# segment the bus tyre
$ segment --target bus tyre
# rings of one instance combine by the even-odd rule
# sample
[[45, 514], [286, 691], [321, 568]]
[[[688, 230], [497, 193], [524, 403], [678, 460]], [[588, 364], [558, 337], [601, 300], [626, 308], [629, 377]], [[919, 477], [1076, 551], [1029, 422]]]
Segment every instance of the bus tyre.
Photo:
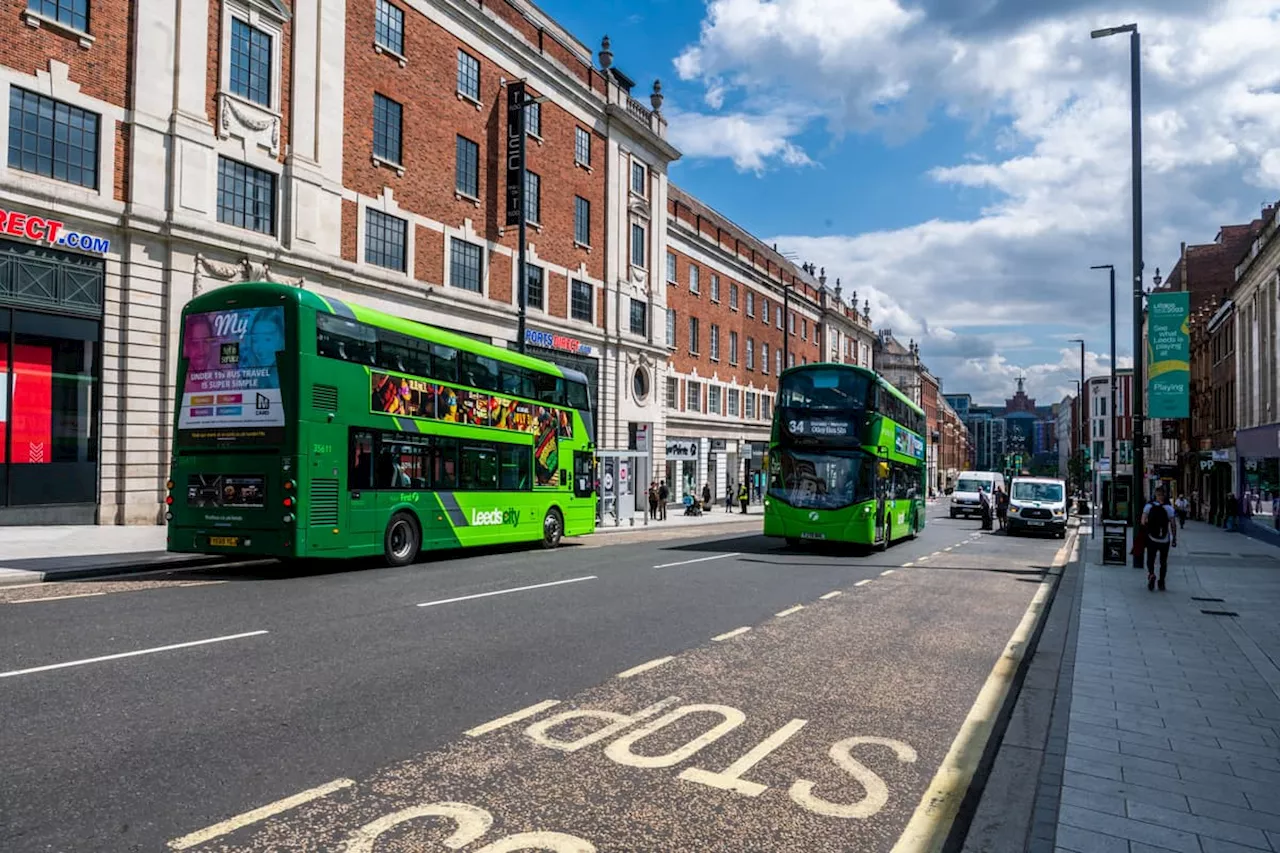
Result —
[[421, 533], [416, 520], [411, 514], [402, 511], [394, 514], [388, 524], [384, 537], [384, 557], [387, 564], [392, 567], [398, 567], [408, 565], [416, 560], [421, 546]]
[[559, 509], [554, 507], [548, 510], [543, 523], [543, 547], [549, 549], [557, 548], [564, 534], [564, 524], [563, 517]]
[[791, 548], [796, 548], [800, 546], [801, 540], [797, 537], [786, 537], [785, 539], [786, 547]]
[[887, 550], [891, 541], [891, 526], [887, 522], [884, 529], [884, 536], [882, 541], [876, 545], [876, 550], [883, 552]]

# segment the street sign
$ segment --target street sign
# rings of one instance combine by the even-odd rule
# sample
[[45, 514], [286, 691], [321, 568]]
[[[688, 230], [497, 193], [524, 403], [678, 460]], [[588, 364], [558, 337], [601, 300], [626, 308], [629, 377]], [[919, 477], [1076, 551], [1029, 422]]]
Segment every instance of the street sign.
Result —
[[1147, 345], [1148, 367], [1148, 416], [1154, 418], [1189, 418], [1189, 326], [1190, 292], [1153, 292], [1148, 298], [1148, 326]]
[[1104, 457], [1097, 460], [1097, 469], [1098, 473], [1105, 474], [1110, 473], [1110, 458]]
[[525, 83], [519, 81], [507, 83], [507, 108], [508, 112], [507, 133], [506, 177], [506, 208], [505, 225], [510, 226], [519, 225], [523, 211], [524, 197], [523, 178], [526, 140], [524, 103], [526, 99]]

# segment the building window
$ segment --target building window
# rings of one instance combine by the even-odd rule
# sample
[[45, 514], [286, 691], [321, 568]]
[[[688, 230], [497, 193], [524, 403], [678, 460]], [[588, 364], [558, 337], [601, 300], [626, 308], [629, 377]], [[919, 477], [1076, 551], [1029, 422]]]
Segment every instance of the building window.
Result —
[[398, 55], [403, 55], [404, 51], [403, 41], [404, 37], [404, 15], [403, 11], [386, 0], [376, 0], [375, 29], [375, 41], [384, 48]]
[[708, 410], [710, 414], [722, 415], [722, 388], [718, 385], [708, 385]]
[[11, 85], [9, 123], [8, 164], [11, 168], [94, 189], [98, 189], [99, 117], [95, 114]]
[[542, 137], [541, 124], [541, 103], [535, 102], [526, 105], [524, 118], [525, 122], [525, 129], [527, 134], [540, 138]]
[[735, 331], [730, 331], [729, 336], [729, 363], [732, 365], [738, 365], [738, 333]]
[[690, 265], [689, 272], [689, 292], [697, 295], [700, 291], [700, 277], [699, 268], [695, 265]]
[[594, 289], [589, 283], [574, 279], [571, 284], [571, 303], [570, 308], [571, 318], [594, 323], [593, 306]]
[[767, 376], [770, 372], [770, 360], [769, 345], [765, 342], [761, 342], [761, 364], [762, 372]]
[[482, 293], [482, 247], [454, 237], [450, 239], [450, 285], [458, 288], [476, 293]]
[[646, 190], [647, 186], [646, 174], [647, 170], [644, 164], [633, 161], [631, 167], [631, 191], [642, 196], [647, 196]]
[[755, 367], [755, 349], [754, 340], [749, 337], [746, 339], [745, 358], [745, 366], [747, 370], [754, 371]]
[[767, 421], [771, 419], [771, 415], [772, 401], [770, 396], [762, 394], [760, 397], [760, 419]]
[[712, 273], [711, 276], [711, 290], [710, 297], [712, 302], [720, 303], [720, 278], [718, 274]]
[[802, 318], [801, 323], [801, 334], [802, 340], [808, 340], [808, 326], [807, 319]]
[[677, 347], [677, 316], [674, 308], [668, 308], [666, 312], [666, 340], [667, 346], [673, 349]]
[[633, 334], [644, 336], [647, 334], [647, 303], [638, 299], [632, 298], [630, 302], [630, 329]]
[[461, 50], [458, 50], [457, 65], [457, 92], [462, 95], [475, 101], [480, 101], [480, 65], [478, 60], [474, 57]]
[[272, 36], [235, 17], [231, 29], [231, 43], [230, 84], [232, 93], [258, 104], [269, 107], [271, 103], [271, 70]]
[[589, 132], [581, 127], [575, 127], [575, 145], [574, 150], [575, 162], [584, 166], [590, 166], [591, 160], [591, 137]]
[[790, 313], [788, 316], [788, 330], [790, 335], [795, 335], [796, 329], [796, 318], [794, 313]]
[[588, 200], [575, 195], [574, 235], [575, 241], [584, 246], [590, 246], [590, 204]]
[[373, 152], [376, 157], [391, 163], [400, 164], [402, 155], [402, 108], [401, 104], [382, 95], [374, 93], [374, 124], [373, 128], [374, 142]]
[[738, 285], [731, 282], [729, 286], [729, 305], [731, 310], [737, 311], [739, 306], [738, 303]]
[[669, 283], [678, 283], [677, 272], [677, 259], [675, 254], [669, 251], [666, 256], [666, 278]]
[[697, 317], [690, 317], [688, 320], [688, 343], [689, 353], [695, 355], [699, 353], [699, 322]]
[[373, 209], [367, 209], [366, 224], [365, 259], [367, 263], [402, 272], [406, 271], [406, 247], [407, 221]]
[[686, 410], [691, 411], [702, 412], [702, 383], [690, 380], [686, 382]]
[[775, 372], [780, 375], [783, 371], [783, 354], [782, 350], [775, 350]]
[[757, 396], [756, 392], [746, 391], [744, 397], [744, 417], [749, 420], [753, 420], [756, 418]]
[[796, 362], [796, 356], [794, 352], [789, 352], [787, 361], [788, 363], [788, 368], [795, 366]]
[[646, 267], [646, 233], [645, 228], [641, 225], [633, 223], [631, 227], [631, 261], [632, 265], [642, 268]]
[[755, 317], [755, 305], [754, 292], [748, 291], [745, 296], [746, 306], [746, 313], [748, 317], [753, 318]]
[[710, 327], [710, 335], [709, 339], [710, 345], [710, 350], [709, 355], [712, 361], [718, 361], [720, 356], [720, 330], [718, 325], [712, 324]]
[[545, 296], [545, 270], [540, 266], [526, 263], [525, 267], [526, 289], [526, 305], [545, 310], [544, 300]]
[[677, 378], [669, 376], [666, 380], [666, 404], [667, 408], [673, 411], [678, 410], [679, 402], [679, 382]]
[[727, 413], [729, 417], [737, 417], [739, 414], [739, 399], [740, 393], [738, 389], [730, 388], [727, 392]]
[[525, 171], [525, 194], [524, 201], [526, 222], [537, 224], [541, 223], [540, 188], [540, 177], [536, 172]]
[[781, 329], [783, 328], [783, 309], [781, 306], [777, 306], [775, 310], [776, 310], [776, 328]]
[[219, 222], [274, 236], [274, 212], [276, 177], [273, 173], [225, 158], [219, 158], [218, 190], [217, 205]]
[[455, 187], [458, 193], [471, 198], [479, 198], [479, 148], [478, 144], [460, 135], [456, 139], [456, 164]]
[[88, 25], [89, 5], [88, 0], [28, 0], [28, 9], [31, 11], [84, 33], [88, 33]]

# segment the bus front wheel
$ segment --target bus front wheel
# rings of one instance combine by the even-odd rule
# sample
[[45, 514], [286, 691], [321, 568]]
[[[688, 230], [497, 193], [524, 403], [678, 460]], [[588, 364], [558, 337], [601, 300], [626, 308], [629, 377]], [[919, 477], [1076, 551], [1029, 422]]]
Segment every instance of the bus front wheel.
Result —
[[407, 512], [396, 512], [389, 521], [384, 537], [384, 559], [390, 567], [398, 567], [410, 564], [417, 558], [421, 543], [421, 534], [415, 519]]
[[891, 542], [891, 526], [886, 522], [884, 529], [884, 533], [883, 540], [876, 545], [876, 550], [883, 552], [887, 550]]
[[543, 547], [549, 549], [558, 548], [564, 533], [564, 523], [562, 515], [558, 509], [553, 507], [549, 510], [544, 518], [543, 529], [544, 533], [543, 540]]

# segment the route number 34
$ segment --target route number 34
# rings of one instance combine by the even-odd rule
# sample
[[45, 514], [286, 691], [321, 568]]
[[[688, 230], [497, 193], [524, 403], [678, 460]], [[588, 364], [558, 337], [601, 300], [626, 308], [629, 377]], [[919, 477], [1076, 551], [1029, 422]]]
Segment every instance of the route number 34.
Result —
[[[442, 818], [452, 821], [456, 828], [442, 843], [450, 850], [458, 850], [482, 838], [492, 827], [494, 819], [491, 813], [481, 807], [459, 802], [436, 802], [406, 808], [381, 817], [355, 830], [347, 839], [343, 848], [344, 853], [374, 853], [375, 842], [385, 833], [403, 823], [424, 818]], [[596, 849], [593, 844], [578, 837], [558, 832], [534, 831], [507, 836], [478, 849], [474, 853], [513, 853], [517, 851], [546, 851], [550, 853], [595, 853]]]

